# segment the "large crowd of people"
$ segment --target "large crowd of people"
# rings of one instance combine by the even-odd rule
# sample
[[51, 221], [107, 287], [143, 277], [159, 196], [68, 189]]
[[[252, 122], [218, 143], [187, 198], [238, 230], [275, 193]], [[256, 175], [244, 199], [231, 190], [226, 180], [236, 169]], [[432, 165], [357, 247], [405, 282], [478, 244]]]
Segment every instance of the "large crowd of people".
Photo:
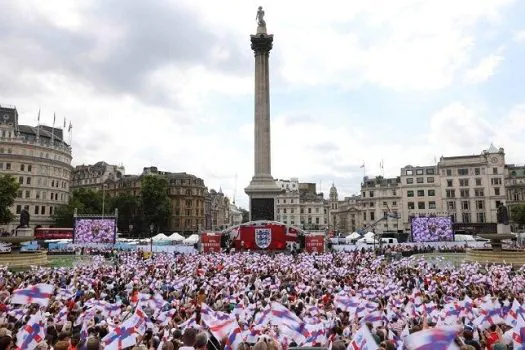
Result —
[[106, 256], [93, 256], [89, 263], [80, 263], [70, 268], [33, 267], [30, 271], [11, 271], [5, 267], [0, 270], [0, 349], [182, 349], [285, 349], [291, 347], [317, 346], [334, 349], [485, 349], [492, 350], [525, 347], [525, 299], [525, 270], [506, 265], [464, 264], [458, 267], [432, 263], [414, 256], [391, 262], [378, 252], [364, 251], [318, 254], [252, 253], [248, 252], [183, 255], [155, 254], [151, 257], [135, 252], [120, 252]]

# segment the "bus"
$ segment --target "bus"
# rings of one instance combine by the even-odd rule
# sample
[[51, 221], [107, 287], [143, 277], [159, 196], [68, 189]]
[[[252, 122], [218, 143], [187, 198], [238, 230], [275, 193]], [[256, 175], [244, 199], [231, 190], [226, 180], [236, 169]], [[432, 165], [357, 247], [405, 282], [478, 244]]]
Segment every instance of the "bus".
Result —
[[74, 228], [45, 228], [41, 227], [35, 229], [34, 235], [36, 240], [40, 240], [61, 239], [73, 239], [73, 234]]

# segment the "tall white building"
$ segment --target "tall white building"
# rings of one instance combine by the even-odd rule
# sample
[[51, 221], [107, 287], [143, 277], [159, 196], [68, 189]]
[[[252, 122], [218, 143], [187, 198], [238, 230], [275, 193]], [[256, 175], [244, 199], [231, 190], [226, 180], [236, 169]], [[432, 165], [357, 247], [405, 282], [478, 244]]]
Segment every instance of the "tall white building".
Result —
[[400, 178], [384, 178], [380, 175], [375, 178], [371, 178], [365, 177], [361, 186], [361, 195], [360, 204], [362, 219], [361, 217], [362, 228], [370, 231], [374, 230], [379, 233], [387, 231], [397, 231], [400, 226], [399, 219], [394, 218], [394, 216], [399, 216], [399, 212], [401, 207], [401, 201]]

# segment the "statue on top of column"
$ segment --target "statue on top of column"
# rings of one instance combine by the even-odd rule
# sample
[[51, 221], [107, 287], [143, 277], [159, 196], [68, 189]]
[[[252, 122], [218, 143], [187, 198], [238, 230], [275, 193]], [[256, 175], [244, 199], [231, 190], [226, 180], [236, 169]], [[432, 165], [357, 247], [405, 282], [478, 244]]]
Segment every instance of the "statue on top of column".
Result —
[[256, 20], [258, 24], [258, 27], [266, 27], [266, 23], [264, 19], [265, 12], [264, 11], [261, 5], [260, 7], [259, 5], [256, 17]]
[[498, 207], [497, 210], [497, 222], [498, 224], [509, 225], [509, 222], [508, 211], [506, 207], [502, 202]]

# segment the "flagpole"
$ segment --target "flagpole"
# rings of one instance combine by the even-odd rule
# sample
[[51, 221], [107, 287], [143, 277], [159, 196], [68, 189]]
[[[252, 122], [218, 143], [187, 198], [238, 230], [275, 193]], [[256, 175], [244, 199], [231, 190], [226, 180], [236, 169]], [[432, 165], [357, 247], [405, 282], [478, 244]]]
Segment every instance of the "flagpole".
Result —
[[53, 122], [51, 133], [51, 145], [54, 146], [54, 133], [56, 118], [56, 113], [54, 113], [54, 117]]
[[37, 129], [36, 138], [38, 142], [40, 135], [40, 107], [39, 109], [37, 119]]

